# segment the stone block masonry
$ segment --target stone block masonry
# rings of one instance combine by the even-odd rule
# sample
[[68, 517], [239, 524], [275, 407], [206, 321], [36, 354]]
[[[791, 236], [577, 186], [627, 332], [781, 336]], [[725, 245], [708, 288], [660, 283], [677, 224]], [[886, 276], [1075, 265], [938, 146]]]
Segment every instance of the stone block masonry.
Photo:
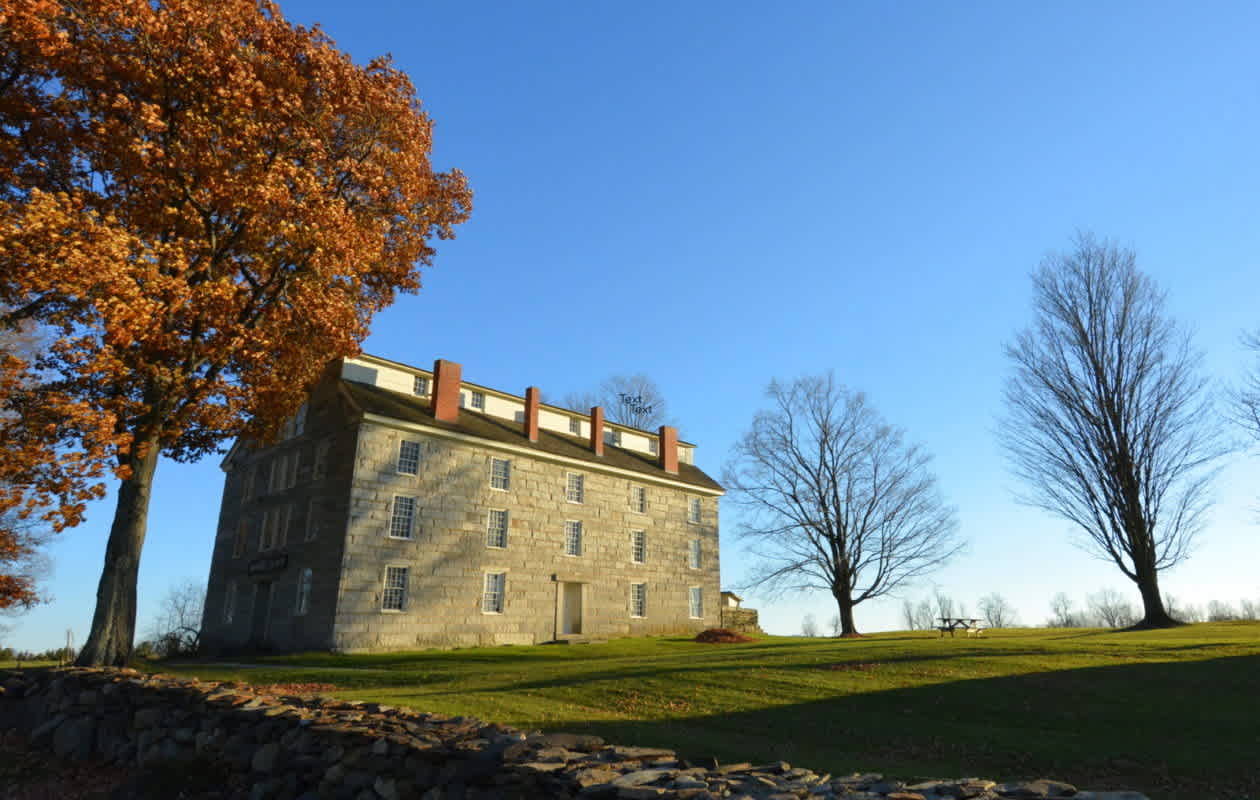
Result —
[[359, 702], [345, 702], [314, 696], [271, 696], [245, 685], [141, 674], [131, 669], [49, 669], [0, 674], [0, 732], [14, 732], [63, 758], [92, 759], [128, 766], [214, 769], [221, 778], [213, 797], [258, 800], [487, 800], [502, 798], [625, 798], [773, 800], [944, 800], [950, 798], [1005, 800], [1073, 797], [1077, 800], [1147, 800], [1137, 792], [1089, 792], [1051, 780], [1002, 783], [975, 778], [907, 783], [868, 773], [837, 777], [784, 763], [719, 765], [713, 758], [685, 758], [670, 750], [609, 744], [597, 736], [519, 730], [467, 717], [448, 717]]

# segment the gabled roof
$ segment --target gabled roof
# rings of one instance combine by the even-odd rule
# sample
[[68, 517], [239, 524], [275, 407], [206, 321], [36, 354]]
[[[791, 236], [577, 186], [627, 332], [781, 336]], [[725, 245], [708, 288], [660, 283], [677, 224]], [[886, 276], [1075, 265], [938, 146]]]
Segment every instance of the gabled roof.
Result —
[[594, 455], [586, 438], [540, 429], [537, 442], [530, 442], [524, 432], [524, 424], [464, 408], [460, 409], [457, 422], [435, 420], [428, 399], [398, 392], [367, 384], [342, 379], [339, 386], [362, 412], [448, 432], [456, 433], [568, 459], [588, 462], [597, 467], [601, 466], [640, 473], [656, 478], [688, 484], [711, 491], [722, 492], [723, 488], [703, 471], [691, 464], [679, 463], [679, 472], [675, 475], [667, 472], [658, 465], [655, 458], [605, 443], [603, 457]]

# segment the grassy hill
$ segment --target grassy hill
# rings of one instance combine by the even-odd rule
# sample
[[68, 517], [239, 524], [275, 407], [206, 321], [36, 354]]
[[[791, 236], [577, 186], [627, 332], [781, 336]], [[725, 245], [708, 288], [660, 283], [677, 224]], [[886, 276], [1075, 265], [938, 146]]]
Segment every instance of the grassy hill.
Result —
[[267, 658], [252, 667], [185, 665], [172, 671], [257, 683], [318, 682], [335, 684], [337, 696], [497, 721], [521, 727], [595, 733], [621, 743], [672, 747], [686, 755], [713, 755], [724, 761], [781, 759], [837, 774], [875, 770], [897, 778], [978, 776], [999, 779], [1054, 777], [1093, 789], [1134, 788], [1157, 798], [1257, 798], [1260, 743], [1260, 623], [1218, 623], [1151, 632], [1037, 629], [988, 631], [983, 639], [938, 638], [936, 633], [886, 633], [853, 640], [769, 637], [741, 645], [702, 645], [680, 638], [625, 640], [590, 645], [515, 647], [361, 655], [308, 654]]

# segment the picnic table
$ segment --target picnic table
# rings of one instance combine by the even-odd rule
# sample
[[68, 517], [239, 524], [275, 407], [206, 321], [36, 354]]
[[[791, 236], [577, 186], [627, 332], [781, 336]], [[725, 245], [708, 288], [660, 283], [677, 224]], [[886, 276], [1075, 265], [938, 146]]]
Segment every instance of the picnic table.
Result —
[[942, 625], [937, 627], [941, 637], [942, 637], [948, 632], [952, 638], [957, 630], [964, 630], [969, 636], [974, 635], [979, 635], [984, 631], [983, 627], [979, 626], [980, 618], [945, 617], [940, 617]]

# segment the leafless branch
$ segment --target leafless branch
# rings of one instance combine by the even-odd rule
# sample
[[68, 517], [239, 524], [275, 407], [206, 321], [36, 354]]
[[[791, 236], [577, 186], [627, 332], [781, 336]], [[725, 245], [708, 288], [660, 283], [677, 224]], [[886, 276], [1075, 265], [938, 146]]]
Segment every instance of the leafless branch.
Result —
[[772, 407], [757, 414], [749, 431], [738, 441], [723, 474], [733, 500], [748, 513], [740, 532], [758, 563], [747, 584], [775, 592], [823, 589], [837, 601], [843, 634], [854, 634], [853, 606], [886, 594], [942, 565], [959, 550], [953, 509], [944, 504], [928, 466], [931, 458], [917, 446], [904, 443], [903, 432], [886, 424], [868, 404], [864, 395], [847, 390], [828, 375], [799, 378], [787, 386], [773, 381], [766, 391]]

